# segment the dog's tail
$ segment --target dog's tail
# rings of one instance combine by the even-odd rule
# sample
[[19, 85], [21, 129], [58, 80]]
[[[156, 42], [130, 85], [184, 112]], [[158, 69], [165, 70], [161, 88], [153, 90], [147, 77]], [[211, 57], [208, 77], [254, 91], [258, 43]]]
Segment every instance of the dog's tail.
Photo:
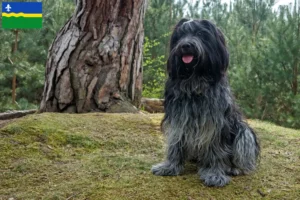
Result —
[[242, 122], [239, 126], [238, 128], [236, 137], [234, 141], [233, 152], [233, 162], [235, 166], [241, 170], [246, 174], [256, 169], [257, 161], [259, 156], [260, 150], [259, 144], [256, 136], [254, 132], [246, 123]]

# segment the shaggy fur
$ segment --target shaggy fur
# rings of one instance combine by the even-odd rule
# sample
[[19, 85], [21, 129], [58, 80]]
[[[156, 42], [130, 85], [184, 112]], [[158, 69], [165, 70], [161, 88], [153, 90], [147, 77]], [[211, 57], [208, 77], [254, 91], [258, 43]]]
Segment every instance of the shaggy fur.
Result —
[[[230, 180], [230, 175], [236, 175], [247, 174], [255, 169], [258, 156], [260, 150], [256, 136], [254, 132], [243, 119], [242, 115], [235, 104], [228, 82], [226, 73], [229, 61], [229, 56], [224, 37], [221, 31], [212, 23], [206, 20], [192, 20], [182, 19], [176, 26], [171, 38], [170, 47], [170, 54], [167, 66], [169, 77], [166, 83], [165, 90], [165, 115], [161, 125], [167, 137], [167, 157], [165, 162], [152, 166], [152, 172], [156, 175], [167, 176], [178, 175], [183, 170], [185, 161], [188, 160], [196, 161], [199, 168], [200, 179], [208, 186], [225, 186]], [[184, 56], [189, 56], [193, 58], [191, 62], [184, 62]]]

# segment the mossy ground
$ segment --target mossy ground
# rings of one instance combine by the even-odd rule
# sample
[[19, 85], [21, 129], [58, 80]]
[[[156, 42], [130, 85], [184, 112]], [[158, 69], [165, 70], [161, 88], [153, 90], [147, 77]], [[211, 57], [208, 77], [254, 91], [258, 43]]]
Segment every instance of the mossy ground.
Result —
[[18, 120], [0, 129], [0, 199], [103, 199], [160, 199], [164, 200], [175, 199], [227, 199], [300, 199], [300, 131], [284, 128], [268, 123], [255, 120], [248, 122], [256, 130], [261, 141], [262, 152], [259, 169], [256, 173], [246, 176], [233, 177], [229, 185], [223, 188], [212, 188], [204, 186], [198, 177], [196, 167], [192, 164], [187, 164], [186, 169], [182, 175], [175, 177], [161, 177], [153, 176], [150, 171], [151, 165], [164, 160], [164, 141], [159, 126], [162, 114], [101, 114], [97, 113], [85, 114], [62, 114], [44, 113], [46, 114], [31, 115]]

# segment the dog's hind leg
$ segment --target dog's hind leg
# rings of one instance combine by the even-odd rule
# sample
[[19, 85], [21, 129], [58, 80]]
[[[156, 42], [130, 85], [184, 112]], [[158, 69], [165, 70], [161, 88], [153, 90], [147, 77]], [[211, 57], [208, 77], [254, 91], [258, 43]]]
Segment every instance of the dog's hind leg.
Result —
[[177, 142], [179, 143], [169, 145], [167, 151], [167, 160], [164, 162], [154, 165], [151, 170], [154, 175], [165, 176], [172, 176], [179, 175], [179, 173], [183, 170], [184, 160], [184, 151], [182, 147], [180, 142]]
[[256, 164], [260, 149], [257, 140], [256, 136], [254, 132], [247, 124], [242, 122], [243, 123], [239, 124], [236, 137], [234, 141], [233, 148], [233, 159], [232, 161], [236, 168], [241, 170], [244, 174], [248, 174], [256, 169]]

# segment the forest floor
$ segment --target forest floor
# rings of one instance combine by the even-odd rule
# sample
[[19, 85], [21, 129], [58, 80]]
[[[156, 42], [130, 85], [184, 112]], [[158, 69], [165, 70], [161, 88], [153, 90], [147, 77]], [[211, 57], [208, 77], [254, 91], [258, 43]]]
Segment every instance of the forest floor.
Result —
[[0, 128], [1, 128], [14, 121], [16, 120], [14, 119], [9, 119], [7, 120], [0, 120]]
[[259, 167], [256, 173], [246, 176], [233, 177], [229, 185], [222, 188], [206, 187], [199, 179], [196, 166], [188, 163], [183, 174], [175, 177], [161, 177], [152, 175], [150, 169], [152, 165], [164, 160], [164, 138], [160, 131], [160, 122], [163, 114], [103, 114], [99, 113], [81, 114], [63, 114], [45, 113], [29, 115], [13, 121], [0, 129], [0, 199], [101, 199], [136, 199], [140, 200], [153, 199], [160, 200], [185, 199], [189, 200], [198, 199], [273, 199], [300, 199], [300, 131], [281, 127], [269, 123], [256, 120], [249, 120], [250, 125], [256, 130], [260, 139], [262, 151]]

